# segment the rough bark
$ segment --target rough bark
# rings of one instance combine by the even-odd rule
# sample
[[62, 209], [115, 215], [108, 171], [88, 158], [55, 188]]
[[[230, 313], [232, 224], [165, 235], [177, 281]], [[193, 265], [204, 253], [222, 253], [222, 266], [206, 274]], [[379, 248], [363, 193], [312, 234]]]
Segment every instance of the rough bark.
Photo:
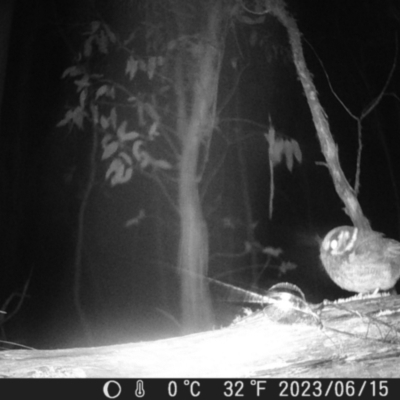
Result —
[[296, 22], [292, 16], [285, 9], [285, 4], [283, 0], [278, 0], [272, 4], [270, 11], [284, 25], [287, 30], [294, 62], [300, 82], [301, 82], [311, 113], [321, 147], [324, 156], [337, 193], [345, 205], [345, 210], [355, 226], [364, 229], [370, 229], [370, 225], [368, 220], [363, 214], [354, 189], [350, 185], [343, 172], [340, 165], [338, 153], [338, 149], [331, 134], [327, 117], [319, 101], [318, 94], [309, 71], [306, 64], [301, 43], [301, 35]]

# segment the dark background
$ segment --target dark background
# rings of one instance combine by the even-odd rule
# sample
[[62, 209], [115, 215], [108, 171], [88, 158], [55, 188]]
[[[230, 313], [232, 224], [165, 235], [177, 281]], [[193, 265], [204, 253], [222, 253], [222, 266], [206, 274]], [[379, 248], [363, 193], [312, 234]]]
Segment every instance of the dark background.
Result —
[[[90, 140], [84, 133], [55, 127], [76, 99], [70, 85], [61, 78], [62, 72], [74, 62], [86, 23], [101, 16], [108, 24], [124, 29], [139, 24], [137, 9], [128, 2], [16, 0], [14, 9], [0, 122], [1, 233], [0, 306], [14, 294], [20, 293], [29, 278], [27, 294], [18, 313], [2, 326], [4, 339], [36, 347], [68, 347], [86, 345], [72, 302], [74, 252], [80, 196], [87, 174], [87, 163]], [[315, 163], [324, 162], [307, 104], [290, 58], [285, 31], [274, 18], [268, 17], [257, 33], [269, 38], [270, 47], [267, 52], [247, 45], [250, 27], [240, 27], [228, 37], [220, 83], [221, 105], [233, 84], [228, 62], [237, 54], [237, 43], [241, 44], [246, 67], [236, 91], [228, 105], [221, 110], [219, 129], [214, 138], [208, 173], [218, 164], [218, 155], [224, 150], [225, 162], [211, 183], [203, 204], [210, 232], [210, 271], [219, 277], [231, 274], [230, 280], [243, 286], [254, 283], [246, 274], [252, 261], [248, 258], [224, 257], [220, 255], [243, 251], [246, 234], [242, 186], [237, 183], [244, 166], [256, 238], [261, 245], [281, 248], [284, 252], [278, 260], [257, 259], [261, 266], [267, 266], [256, 284], [263, 289], [278, 281], [297, 283], [311, 302], [348, 295], [333, 284], [322, 269], [318, 256], [318, 240], [334, 227], [351, 224], [336, 193], [326, 167]], [[95, 187], [91, 195], [85, 221], [83, 260], [82, 301], [95, 335], [95, 345], [152, 339], [179, 334], [173, 320], [176, 316], [177, 292], [173, 270], [178, 240], [177, 221], [160, 197], [157, 187], [144, 176], [137, 175], [130, 183], [112, 188], [104, 179], [105, 167], [99, 161]], [[394, 61], [400, 26], [400, 9], [396, 1], [332, 1], [288, 0], [288, 7], [295, 17], [302, 33], [305, 56], [338, 146], [342, 168], [350, 183], [354, 184], [357, 149], [357, 125], [333, 95], [323, 68], [316, 55], [321, 59], [336, 93], [355, 116], [359, 116], [383, 88]], [[360, 203], [373, 228], [395, 239], [400, 239], [400, 220], [398, 195], [400, 144], [399, 70], [398, 66], [383, 100], [363, 122], [363, 146]], [[283, 163], [275, 169], [274, 218], [268, 218], [269, 184], [268, 147], [263, 134], [267, 131], [269, 116], [280, 135], [298, 141], [304, 159], [290, 173]], [[137, 215], [144, 208], [148, 217], [138, 226], [125, 227], [126, 222]], [[298, 267], [284, 274], [279, 266], [290, 261]], [[18, 295], [8, 305], [7, 312], [11, 313], [18, 303]], [[227, 149], [225, 137], [236, 138]], [[245, 161], [239, 161], [239, 144]]]

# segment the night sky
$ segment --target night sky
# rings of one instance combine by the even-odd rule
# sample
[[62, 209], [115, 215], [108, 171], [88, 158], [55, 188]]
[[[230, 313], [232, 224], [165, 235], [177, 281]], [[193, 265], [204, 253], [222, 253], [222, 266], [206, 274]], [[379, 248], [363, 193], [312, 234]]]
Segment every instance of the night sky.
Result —
[[[123, 32], [139, 24], [135, 7], [129, 8], [128, 2], [76, 0], [63, 1], [15, 0], [0, 118], [1, 230], [0, 310], [4, 304], [9, 316], [18, 305], [21, 293], [28, 281], [26, 295], [16, 314], [1, 326], [2, 339], [40, 348], [57, 348], [87, 345], [73, 305], [74, 265], [80, 202], [87, 177], [90, 137], [86, 132], [56, 127], [69, 105], [77, 101], [73, 87], [60, 76], [74, 61], [82, 43], [82, 33], [87, 22], [100, 17]], [[335, 190], [322, 155], [306, 100], [291, 61], [285, 31], [273, 17], [267, 17], [264, 26], [258, 27], [258, 35], [268, 38], [267, 52], [248, 45], [251, 26], [242, 26], [228, 36], [220, 81], [219, 102], [223, 105], [235, 78], [230, 66], [241, 45], [241, 65], [246, 66], [234, 94], [220, 111], [219, 126], [214, 135], [205, 178], [211, 178], [203, 197], [203, 208], [210, 235], [210, 275], [248, 287], [256, 283], [262, 290], [279, 281], [293, 282], [301, 288], [310, 302], [351, 295], [338, 289], [329, 279], [319, 263], [318, 240], [334, 227], [351, 223]], [[177, 277], [174, 272], [179, 235], [177, 218], [153, 181], [138, 173], [129, 183], [112, 187], [105, 179], [106, 168], [98, 152], [95, 182], [85, 214], [81, 289], [82, 303], [93, 333], [90, 344], [100, 345], [148, 340], [180, 334], [174, 320], [178, 316]], [[400, 8], [395, 0], [331, 0], [287, 0], [288, 8], [295, 17], [302, 35], [305, 57], [338, 147], [342, 169], [352, 186], [356, 172], [357, 124], [335, 97], [328, 83], [326, 73], [335, 92], [355, 117], [359, 117], [383, 89], [397, 55], [400, 27]], [[360, 205], [374, 229], [394, 239], [400, 240], [400, 85], [398, 65], [381, 101], [363, 121]], [[264, 136], [268, 129], [269, 117], [280, 136], [298, 141], [302, 152], [302, 164], [295, 163], [292, 173], [282, 164], [275, 169], [274, 215], [271, 221], [268, 215], [269, 187], [268, 146]], [[245, 197], [249, 202], [253, 222], [258, 222], [253, 233], [260, 245], [283, 249], [279, 259], [222, 256], [243, 253], [247, 232]], [[250, 266], [255, 260], [258, 264], [258, 282], [251, 281]], [[145, 209], [146, 217], [137, 226], [126, 223], [138, 216]], [[282, 262], [297, 265], [293, 271], [282, 271]], [[214, 174], [222, 153], [225, 157], [222, 167]]]

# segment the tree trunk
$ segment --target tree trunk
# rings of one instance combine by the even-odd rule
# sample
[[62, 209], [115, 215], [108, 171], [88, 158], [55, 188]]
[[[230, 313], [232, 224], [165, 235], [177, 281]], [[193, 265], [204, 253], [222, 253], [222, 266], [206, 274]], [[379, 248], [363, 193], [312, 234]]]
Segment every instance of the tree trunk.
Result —
[[304, 56], [301, 41], [301, 35], [296, 22], [292, 16], [286, 10], [284, 0], [279, 0], [272, 5], [269, 11], [282, 23], [287, 30], [295, 67], [306, 97], [311, 113], [321, 147], [322, 152], [326, 160], [326, 165], [331, 175], [337, 193], [345, 205], [345, 210], [355, 226], [362, 229], [370, 230], [370, 224], [368, 220], [364, 215], [356, 196], [356, 191], [351, 187], [342, 170], [339, 162], [338, 149], [333, 139], [326, 114], [321, 105], [318, 98], [318, 94], [312, 79], [312, 76], [307, 67]]
[[[191, 104], [184, 104], [178, 101], [178, 116], [185, 119], [187, 123], [180, 123], [180, 135], [182, 142], [182, 155], [179, 174], [179, 207], [181, 219], [181, 235], [179, 251], [179, 267], [182, 272], [181, 299], [182, 319], [183, 331], [187, 332], [210, 328], [212, 321], [211, 305], [206, 283], [200, 278], [207, 275], [208, 263], [208, 238], [207, 227], [203, 216], [198, 184], [201, 178], [198, 173], [200, 151], [203, 147], [205, 154], [215, 123], [215, 109], [217, 97], [220, 66], [223, 52], [221, 35], [223, 20], [223, 13], [218, 0], [210, 9], [206, 28], [202, 36], [191, 48], [191, 54], [194, 54], [192, 66], [187, 70], [187, 78], [195, 77], [193, 83], [186, 96], [178, 94], [178, 99], [189, 99]], [[186, 119], [183, 109], [187, 110], [188, 115]]]

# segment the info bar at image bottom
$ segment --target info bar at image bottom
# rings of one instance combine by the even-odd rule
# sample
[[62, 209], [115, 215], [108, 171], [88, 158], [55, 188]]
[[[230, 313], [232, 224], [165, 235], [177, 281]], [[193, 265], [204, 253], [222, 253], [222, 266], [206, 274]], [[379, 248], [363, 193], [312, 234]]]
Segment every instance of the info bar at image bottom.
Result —
[[270, 379], [266, 378], [254, 379], [195, 379], [191, 378], [183, 379], [139, 379], [111, 378], [108, 379], [0, 379], [0, 386], [1, 398], [30, 398], [37, 394], [42, 399], [66, 398], [72, 399], [82, 396], [93, 399], [133, 399], [137, 398], [158, 399], [205, 399], [216, 398], [221, 399], [228, 398], [260, 399], [283, 398], [375, 398], [398, 399], [400, 388], [400, 379]]

